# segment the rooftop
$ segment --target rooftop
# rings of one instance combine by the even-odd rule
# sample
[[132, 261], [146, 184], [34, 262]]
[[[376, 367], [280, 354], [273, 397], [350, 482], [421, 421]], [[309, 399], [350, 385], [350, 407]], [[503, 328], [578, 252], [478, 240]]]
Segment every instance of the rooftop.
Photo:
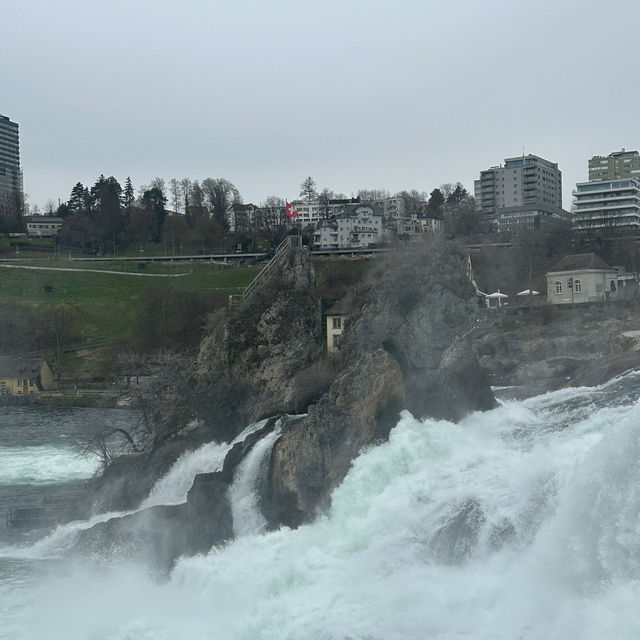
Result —
[[587, 253], [583, 254], [574, 254], [566, 256], [563, 258], [553, 267], [552, 272], [561, 271], [572, 271], [586, 269], [603, 269], [610, 270], [611, 268], [607, 263], [594, 253]]

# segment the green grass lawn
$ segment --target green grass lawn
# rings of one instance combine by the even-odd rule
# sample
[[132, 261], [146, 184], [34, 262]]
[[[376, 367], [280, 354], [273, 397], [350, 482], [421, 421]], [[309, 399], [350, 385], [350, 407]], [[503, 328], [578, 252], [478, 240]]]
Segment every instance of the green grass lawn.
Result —
[[[138, 271], [137, 263], [120, 262], [106, 263], [81, 263], [58, 259], [49, 261], [21, 261], [21, 264], [61, 268], [71, 268], [75, 271], [36, 270], [0, 267], [0, 304], [4, 307], [17, 306], [45, 309], [63, 304], [68, 308], [74, 320], [74, 327], [77, 332], [83, 332], [86, 341], [111, 340], [134, 326], [146, 287], [160, 285], [175, 291], [214, 291], [223, 295], [237, 293], [249, 284], [258, 272], [256, 268], [220, 268], [214, 265], [204, 263], [174, 264], [145, 264], [145, 271]], [[136, 275], [98, 273], [88, 269], [129, 272]], [[162, 274], [170, 277], [158, 277], [154, 274]]]

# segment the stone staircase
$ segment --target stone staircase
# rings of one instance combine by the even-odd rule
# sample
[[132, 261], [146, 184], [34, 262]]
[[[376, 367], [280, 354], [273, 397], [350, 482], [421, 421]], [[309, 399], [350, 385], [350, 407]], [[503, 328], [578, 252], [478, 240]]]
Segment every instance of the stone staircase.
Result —
[[298, 235], [290, 235], [278, 246], [272, 258], [258, 274], [254, 280], [244, 289], [242, 293], [229, 296], [229, 303], [230, 307], [242, 305], [255, 291], [259, 289], [275, 266], [281, 262], [287, 254], [290, 248], [294, 249], [298, 249], [302, 247], [302, 237]]

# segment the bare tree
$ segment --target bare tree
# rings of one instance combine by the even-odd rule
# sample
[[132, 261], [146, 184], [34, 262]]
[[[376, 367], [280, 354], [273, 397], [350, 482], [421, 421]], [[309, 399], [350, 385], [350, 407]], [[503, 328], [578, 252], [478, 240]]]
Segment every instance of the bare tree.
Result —
[[188, 178], [184, 178], [179, 181], [180, 187], [180, 191], [184, 208], [183, 210], [185, 214], [187, 213], [189, 208], [192, 185], [192, 181]]
[[258, 229], [270, 243], [273, 247], [277, 247], [284, 239], [288, 233], [289, 225], [289, 220], [286, 215], [285, 202], [283, 199], [276, 196], [268, 196], [256, 212], [256, 225]]
[[229, 231], [230, 223], [229, 218], [233, 205], [242, 203], [242, 199], [238, 190], [233, 183], [224, 178], [218, 178], [214, 179], [208, 178], [202, 181], [202, 188], [212, 216], [225, 231]]
[[181, 201], [181, 189], [180, 184], [178, 180], [173, 177], [169, 182], [169, 191], [171, 198], [171, 202], [173, 209], [174, 213], [179, 213], [179, 209]]
[[155, 177], [151, 182], [148, 189], [157, 189], [161, 192], [163, 197], [166, 197], [166, 187], [165, 180], [160, 177]]
[[319, 210], [321, 218], [325, 219], [329, 218], [331, 210], [330, 204], [332, 199], [334, 199], [335, 195], [331, 190], [325, 187], [317, 196], [317, 198], [319, 205]]
[[391, 193], [387, 190], [383, 189], [360, 189], [357, 193], [357, 198], [364, 202], [380, 202], [385, 200], [391, 197]]

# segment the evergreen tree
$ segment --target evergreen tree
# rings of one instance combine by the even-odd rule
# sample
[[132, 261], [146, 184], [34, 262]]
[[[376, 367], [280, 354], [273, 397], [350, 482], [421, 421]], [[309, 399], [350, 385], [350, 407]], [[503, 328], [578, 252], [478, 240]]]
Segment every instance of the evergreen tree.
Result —
[[154, 224], [153, 231], [153, 242], [159, 242], [161, 237], [163, 223], [166, 216], [165, 203], [166, 205], [166, 199], [161, 190], [157, 187], [153, 187], [144, 193], [142, 200], [142, 205], [144, 210], [151, 213]]
[[133, 206], [135, 199], [135, 194], [133, 186], [130, 177], [126, 178], [124, 190], [122, 194], [122, 205], [128, 210]]
[[313, 202], [317, 197], [316, 184], [312, 177], [309, 176], [301, 183], [300, 188], [299, 196], [309, 203]]
[[430, 194], [429, 199], [427, 203], [427, 212], [432, 216], [438, 218], [442, 218], [443, 212], [443, 206], [445, 202], [445, 199], [440, 189], [436, 188]]
[[85, 189], [81, 182], [78, 182], [73, 188], [71, 192], [68, 204], [70, 211], [74, 213], [82, 210], [85, 204]]

